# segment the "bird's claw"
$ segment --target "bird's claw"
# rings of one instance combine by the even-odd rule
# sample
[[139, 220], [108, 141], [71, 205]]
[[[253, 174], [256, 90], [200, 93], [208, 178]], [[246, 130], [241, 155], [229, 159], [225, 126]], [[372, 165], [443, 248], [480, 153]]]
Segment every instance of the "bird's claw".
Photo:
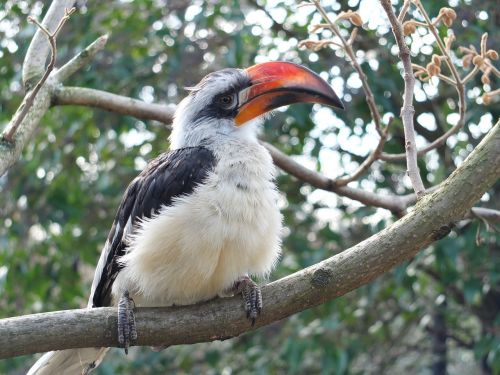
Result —
[[118, 341], [120, 345], [124, 348], [125, 354], [128, 354], [128, 349], [131, 343], [135, 342], [137, 338], [137, 333], [135, 323], [135, 318], [133, 310], [134, 309], [134, 305], [133, 301], [130, 297], [128, 291], [125, 291], [120, 299], [118, 303]]
[[255, 323], [256, 319], [262, 311], [262, 296], [261, 291], [258, 285], [248, 276], [244, 276], [234, 283], [234, 289], [236, 293], [241, 293], [244, 301], [244, 305], [247, 317], [251, 322], [253, 327]]

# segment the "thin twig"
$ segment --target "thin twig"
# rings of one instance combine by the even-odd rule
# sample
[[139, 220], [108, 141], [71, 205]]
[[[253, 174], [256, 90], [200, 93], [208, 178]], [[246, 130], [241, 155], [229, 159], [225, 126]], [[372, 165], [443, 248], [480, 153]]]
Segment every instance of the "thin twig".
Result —
[[371, 115], [374, 121], [375, 127], [380, 136], [383, 137], [384, 131], [383, 133], [381, 122], [381, 116], [377, 108], [374, 97], [368, 82], [367, 78], [357, 60], [351, 43], [350, 43], [343, 37], [335, 23], [331, 20], [321, 4], [319, 0], [313, 0], [313, 2], [325, 21], [329, 25], [329, 29], [339, 38], [345, 51], [349, 58], [352, 66], [357, 73], [362, 83], [362, 86], [365, 93], [367, 105], [368, 105]]
[[425, 193], [425, 188], [418, 169], [414, 124], [413, 125], [414, 118], [413, 95], [415, 80], [413, 73], [409, 48], [405, 42], [401, 23], [394, 14], [390, 0], [381, 0], [381, 3], [387, 15], [399, 49], [399, 56], [403, 64], [404, 72], [404, 84], [403, 105], [401, 111], [401, 116], [404, 128], [407, 166], [407, 173], [410, 179], [417, 198], [421, 198]]
[[473, 69], [462, 79], [462, 84], [464, 84], [464, 85], [472, 78], [473, 78], [476, 73], [480, 70], [478, 66], [476, 64]]
[[[456, 89], [458, 94], [459, 100], [458, 99], [459, 117], [457, 123], [453, 126], [444, 134], [431, 143], [422, 148], [417, 150], [417, 156], [421, 156], [432, 150], [437, 148], [445, 144], [447, 139], [452, 135], [457, 133], [465, 125], [466, 102], [464, 81], [462, 81], [458, 72], [450, 57], [449, 51], [445, 44], [440, 37], [435, 25], [431, 20], [420, 0], [413, 0], [424, 18], [428, 28], [435, 37], [437, 44], [452, 75], [455, 81], [453, 85]], [[386, 161], [400, 161], [406, 159], [406, 153], [392, 154], [382, 153], [379, 159]], [[451, 81], [445, 80], [448, 83], [452, 84]], [[467, 80], [472, 78], [467, 76]]]
[[18, 116], [16, 116], [14, 122], [3, 135], [3, 139], [11, 143], [18, 128], [33, 105], [35, 98], [41, 88], [48, 78], [55, 65], [57, 53], [56, 40], [58, 34], [71, 15], [75, 12], [76, 8], [72, 8], [70, 9], [65, 9], [65, 14], [60, 21], [54, 32], [52, 33], [44, 26], [33, 17], [28, 17], [28, 21], [36, 24], [44, 33], [46, 35], [51, 47], [51, 58], [44, 74], [27, 98]]
[[411, 2], [410, 0], [405, 0], [402, 7], [400, 12], [398, 16], [398, 21], [402, 23], [409, 9]]
[[[456, 87], [458, 92], [463, 94], [464, 88], [462, 83], [461, 85], [461, 79], [459, 74], [456, 68], [451, 59], [449, 52], [444, 43], [440, 37], [436, 27], [432, 22], [427, 12], [422, 4], [420, 0], [414, 0], [416, 5], [423, 16], [427, 24], [429, 29], [434, 36], [440, 50], [445, 58], [445, 61], [452, 74], [454, 78], [457, 83]], [[465, 105], [465, 103], [462, 104]]]
[[380, 135], [380, 139], [376, 148], [352, 175], [339, 178], [331, 182], [336, 186], [340, 187], [344, 186], [360, 177], [369, 168], [382, 152], [383, 147], [387, 138], [388, 132], [388, 126], [383, 130], [381, 126], [381, 117], [376, 105], [374, 97], [368, 82], [367, 78], [357, 60], [353, 49], [352, 44], [356, 37], [358, 29], [355, 26], [347, 41], [341, 34], [335, 22], [343, 16], [342, 14], [334, 21], [332, 21], [322, 6], [319, 0], [315, 0], [313, 3], [322, 16], [326, 23], [319, 26], [328, 28], [340, 39], [342, 46], [349, 58], [352, 66], [358, 74], [362, 83], [362, 86], [366, 96], [366, 100], [377, 131]]
[[[37, 29], [30, 43], [23, 62], [22, 71], [22, 78], [24, 87], [26, 92], [30, 92], [43, 75], [45, 71], [50, 51], [50, 45], [45, 34], [41, 29]], [[49, 30], [55, 30], [61, 19], [65, 14], [65, 9], [71, 9], [77, 0], [51, 0], [44, 3], [50, 3], [41, 23]]]
[[[414, 63], [412, 63], [412, 67], [415, 71], [414, 75], [420, 79], [422, 81], [429, 81], [431, 77], [428, 72], [426, 68], [418, 64]], [[436, 75], [434, 76], [436, 76], [445, 82], [453, 86], [456, 86], [456, 82], [451, 78], [440, 73]]]
[[446, 83], [447, 83], [452, 86], [456, 86], [456, 82], [450, 78], [440, 73], [440, 74], [437, 75], [438, 78]]
[[340, 177], [334, 180], [335, 186], [344, 186], [351, 182], [356, 180], [365, 173], [368, 169], [379, 157], [384, 147], [388, 132], [390, 124], [394, 118], [391, 118], [388, 123], [384, 130], [384, 136], [380, 138], [377, 146], [363, 162], [358, 168], [357, 170], [350, 175], [346, 176]]
[[352, 44], [356, 38], [358, 33], [358, 28], [356, 27], [354, 27], [351, 33], [347, 42], [348, 45], [352, 45]]
[[[424, 155], [430, 151], [439, 147], [445, 144], [447, 139], [452, 135], [457, 133], [461, 128], [463, 126], [457, 126], [460, 124], [458, 123], [450, 129], [444, 134], [431, 143], [420, 149], [418, 149], [417, 154], [419, 157]], [[407, 154], [403, 153], [399, 154], [395, 154], [381, 153], [379, 159], [392, 162], [405, 160]]]

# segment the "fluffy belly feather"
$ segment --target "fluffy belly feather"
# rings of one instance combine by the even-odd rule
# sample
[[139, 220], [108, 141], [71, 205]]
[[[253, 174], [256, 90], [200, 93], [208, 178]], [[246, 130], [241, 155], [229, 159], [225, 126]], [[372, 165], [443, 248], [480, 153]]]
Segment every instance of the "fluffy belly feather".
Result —
[[[172, 206], [162, 208], [158, 215], [142, 222], [131, 238], [128, 253], [120, 259], [125, 266], [119, 274], [113, 286], [115, 301], [125, 290], [129, 291], [136, 304], [140, 306], [154, 306], [178, 304], [188, 304], [212, 298], [230, 288], [239, 277], [246, 275], [265, 275], [270, 272], [280, 253], [281, 215], [277, 207], [277, 191], [269, 176], [249, 176], [240, 167], [236, 170], [219, 165], [203, 184], [196, 188], [193, 194], [177, 199]], [[220, 173], [221, 168], [229, 173]]]

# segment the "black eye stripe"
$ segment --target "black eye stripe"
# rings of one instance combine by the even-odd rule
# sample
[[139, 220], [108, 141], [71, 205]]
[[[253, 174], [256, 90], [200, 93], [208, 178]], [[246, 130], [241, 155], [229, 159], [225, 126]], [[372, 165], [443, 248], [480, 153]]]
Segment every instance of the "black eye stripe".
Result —
[[231, 92], [228, 92], [215, 96], [210, 104], [204, 108], [198, 113], [197, 120], [200, 120], [204, 118], [232, 118], [236, 115], [237, 111], [238, 103], [238, 97], [236, 92], [231, 90]]
[[[238, 70], [229, 69], [219, 72], [210, 74], [202, 80], [191, 93], [193, 97], [200, 95], [213, 95], [209, 104], [199, 110], [194, 116], [195, 122], [202, 121], [213, 118], [233, 118], [236, 116], [239, 103], [239, 99], [238, 94], [240, 90], [250, 86], [251, 82], [247, 75]], [[224, 92], [212, 93], [213, 89], [204, 91], [205, 88], [210, 88], [211, 79], [216, 80], [225, 80], [228, 84]]]

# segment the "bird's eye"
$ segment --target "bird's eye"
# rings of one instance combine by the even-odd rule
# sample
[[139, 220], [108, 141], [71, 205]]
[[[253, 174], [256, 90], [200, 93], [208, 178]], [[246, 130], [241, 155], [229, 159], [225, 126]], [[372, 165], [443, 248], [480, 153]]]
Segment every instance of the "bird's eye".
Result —
[[222, 107], [228, 109], [226, 108], [231, 108], [233, 105], [234, 100], [233, 95], [223, 95], [218, 98], [218, 102], [220, 105]]

